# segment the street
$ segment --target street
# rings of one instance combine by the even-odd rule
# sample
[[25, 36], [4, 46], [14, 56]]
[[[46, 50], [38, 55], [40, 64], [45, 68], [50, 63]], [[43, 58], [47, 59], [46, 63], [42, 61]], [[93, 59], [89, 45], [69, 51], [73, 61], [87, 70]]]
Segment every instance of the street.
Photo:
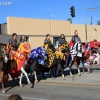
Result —
[[31, 86], [33, 85], [28, 85], [26, 84], [26, 80], [24, 76], [23, 79], [23, 88], [19, 87], [17, 79], [16, 82], [9, 81], [6, 85], [6, 86], [5, 90], [6, 88], [7, 93], [4, 94], [0, 93], [0, 100], [6, 100], [7, 97], [12, 94], [18, 94], [22, 96], [23, 100], [100, 100], [100, 70], [93, 70], [93, 73], [87, 74], [83, 74], [82, 72], [80, 78], [76, 73], [75, 75], [73, 79], [73, 81], [71, 77], [72, 76], [66, 75], [66, 80], [62, 80], [62, 78], [60, 77], [58, 77], [54, 80], [50, 78], [49, 78], [46, 80], [42, 80], [38, 83], [35, 83], [33, 87]]

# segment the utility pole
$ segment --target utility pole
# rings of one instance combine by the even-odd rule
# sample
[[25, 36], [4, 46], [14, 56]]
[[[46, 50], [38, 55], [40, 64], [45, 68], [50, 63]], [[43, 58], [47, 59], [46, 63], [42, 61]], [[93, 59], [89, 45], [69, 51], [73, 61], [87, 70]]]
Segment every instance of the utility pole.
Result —
[[[90, 11], [93, 10], [97, 10], [94, 8], [89, 8], [87, 12], [83, 15], [85, 15], [84, 18], [84, 20], [85, 24], [84, 22], [85, 26], [85, 41], [87, 44], [87, 29], [86, 18], [86, 14]], [[92, 22], [92, 16], [91, 18], [91, 22]], [[91, 23], [91, 24], [92, 24], [93, 23]]]
[[[86, 10], [88, 11], [85, 13], [84, 14], [84, 19], [85, 31], [85, 41], [87, 44], [87, 29], [86, 18], [86, 13], [88, 12], [91, 11], [95, 11], [100, 12], [100, 11], [96, 10], [99, 8], [100, 8], [100, 7], [97, 7], [84, 9], [80, 8], [82, 9], [77, 9], [75, 10], [75, 7], [73, 6], [71, 6], [70, 11], [71, 9], [70, 13], [71, 11], [71, 16], [74, 17], [75, 17], [75, 12], [77, 10]], [[91, 26], [92, 24], [92, 15], [91, 17]]]
[[92, 15], [91, 17], [91, 26], [92, 24]]

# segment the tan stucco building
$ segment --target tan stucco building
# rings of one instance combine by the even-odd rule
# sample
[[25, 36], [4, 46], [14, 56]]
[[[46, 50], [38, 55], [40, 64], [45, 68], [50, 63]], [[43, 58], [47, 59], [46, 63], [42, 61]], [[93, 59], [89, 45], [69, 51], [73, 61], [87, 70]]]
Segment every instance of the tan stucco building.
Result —
[[[51, 35], [52, 42], [56, 45], [57, 41], [59, 38], [60, 34], [65, 34], [67, 42], [68, 41], [70, 41], [72, 36], [73, 35], [75, 30], [77, 30], [80, 37], [83, 42], [85, 42], [86, 38], [84, 37], [86, 36], [85, 33], [85, 25], [83, 24], [72, 24], [68, 21], [56, 20], [37, 19], [31, 18], [27, 18], [11, 17], [7, 17], [7, 23], [1, 24], [0, 27], [0, 42], [2, 42], [7, 43], [8, 41], [11, 37], [12, 33], [17, 33], [19, 35], [18, 38], [19, 40], [20, 35], [25, 35], [27, 36], [32, 48], [36, 48], [34, 47], [40, 46], [42, 45], [45, 38], [46, 33]], [[90, 41], [94, 39], [94, 38], [98, 40], [99, 42], [100, 40], [100, 26], [98, 25], [87, 25], [87, 41]]]

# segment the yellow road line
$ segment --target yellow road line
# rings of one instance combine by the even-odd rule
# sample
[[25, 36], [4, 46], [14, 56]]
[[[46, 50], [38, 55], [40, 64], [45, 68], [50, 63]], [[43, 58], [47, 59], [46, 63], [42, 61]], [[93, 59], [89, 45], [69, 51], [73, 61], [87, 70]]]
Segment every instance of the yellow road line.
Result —
[[98, 83], [98, 85], [94, 84], [82, 84], [72, 83], [68, 83], [56, 82], [43, 82], [44, 81], [40, 82], [43, 83], [56, 84], [62, 84], [67, 85], [71, 85], [84, 86], [100, 86]]

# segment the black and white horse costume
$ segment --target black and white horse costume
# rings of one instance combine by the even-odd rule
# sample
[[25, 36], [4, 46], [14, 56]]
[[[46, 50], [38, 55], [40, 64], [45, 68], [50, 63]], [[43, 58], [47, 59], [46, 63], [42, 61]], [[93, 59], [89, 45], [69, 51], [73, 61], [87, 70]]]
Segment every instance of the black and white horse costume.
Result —
[[[73, 76], [72, 73], [71, 68], [73, 64], [76, 65], [77, 69], [78, 67], [78, 75], [80, 76], [81, 75], [79, 67], [80, 61], [82, 58], [82, 45], [80, 41], [76, 41], [76, 43], [70, 48], [70, 52], [71, 58], [69, 65], [70, 69], [70, 75]], [[75, 64], [75, 62], [76, 62], [76, 63]]]

